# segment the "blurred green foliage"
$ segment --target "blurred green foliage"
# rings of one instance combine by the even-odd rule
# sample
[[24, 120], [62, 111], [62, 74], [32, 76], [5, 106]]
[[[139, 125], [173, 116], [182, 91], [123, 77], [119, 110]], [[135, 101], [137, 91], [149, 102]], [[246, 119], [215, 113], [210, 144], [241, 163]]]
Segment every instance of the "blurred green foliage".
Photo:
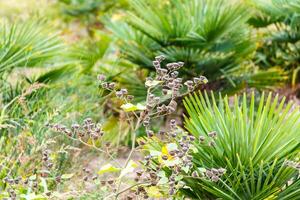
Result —
[[260, 0], [253, 0], [253, 5], [256, 11], [249, 21], [249, 24], [256, 28], [260, 38], [261, 38], [259, 44], [256, 54], [255, 62], [259, 65], [266, 68], [277, 66], [289, 72], [290, 83], [294, 86], [299, 83], [299, 61], [300, 55], [299, 48], [299, 44], [300, 37], [299, 33], [300, 27], [300, 1], [296, 0], [289, 1], [283, 0], [264, 1]]
[[[194, 144], [197, 150], [193, 155], [193, 162], [196, 168], [204, 168], [208, 169], [222, 167], [226, 169], [226, 173], [221, 181], [215, 182], [203, 179], [186, 178], [186, 184], [192, 189], [185, 191], [187, 196], [206, 198], [239, 199], [256, 199], [277, 198], [281, 199], [296, 198], [300, 195], [299, 186], [299, 172], [297, 169], [287, 165], [286, 160], [299, 160], [299, 108], [292, 109], [292, 101], [285, 105], [285, 99], [279, 100], [279, 96], [273, 97], [271, 93], [267, 96], [263, 93], [260, 97], [258, 105], [255, 105], [255, 94], [249, 95], [250, 101], [247, 101], [247, 97], [245, 93], [240, 97], [236, 95], [230, 104], [227, 96], [217, 98], [212, 92], [210, 96], [206, 93], [196, 93], [186, 98], [184, 102], [188, 115], [185, 120], [185, 126], [188, 131], [196, 137], [202, 137], [206, 140], [203, 143], [198, 141]], [[216, 130], [216, 139], [210, 138], [209, 133]], [[210, 141], [214, 141], [216, 145], [212, 146], [207, 145]]]
[[167, 58], [167, 62], [181, 61], [185, 62], [185, 66], [182, 70], [189, 76], [193, 76], [201, 74], [206, 75], [211, 82], [212, 89], [224, 89], [228, 92], [235, 92], [246, 87], [251, 87], [264, 88], [282, 83], [286, 78], [284, 72], [279, 68], [273, 68], [262, 72], [251, 60], [255, 52], [255, 44], [256, 40], [252, 35], [251, 29], [247, 23], [251, 16], [251, 8], [241, 2], [232, 3], [227, 1], [218, 0], [206, 1], [195, 0], [152, 1], [132, 0], [129, 2], [133, 9], [125, 14], [126, 17], [119, 17], [121, 20], [106, 20], [107, 27], [119, 40], [119, 45], [121, 49], [121, 55], [143, 68], [147, 68], [153, 71], [152, 62], [153, 58], [157, 55], [164, 54]]

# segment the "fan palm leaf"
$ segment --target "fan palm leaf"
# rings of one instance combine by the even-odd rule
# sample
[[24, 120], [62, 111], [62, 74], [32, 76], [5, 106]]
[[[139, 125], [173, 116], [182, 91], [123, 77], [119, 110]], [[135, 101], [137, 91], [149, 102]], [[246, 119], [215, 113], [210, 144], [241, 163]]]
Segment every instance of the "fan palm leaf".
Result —
[[52, 34], [46, 26], [44, 21], [29, 20], [29, 21], [23, 23], [19, 22], [12, 25], [4, 24], [1, 26], [0, 33], [0, 75], [6, 72], [10, 72], [13, 68], [18, 67], [31, 67], [43, 64], [47, 61], [49, 61], [60, 53], [63, 49], [63, 45], [59, 38], [57, 34]]
[[[186, 98], [184, 102], [188, 115], [185, 119], [185, 127], [192, 134], [197, 137], [201, 136], [206, 138], [206, 142], [211, 140], [208, 135], [212, 130], [217, 132], [216, 146], [212, 147], [197, 142], [195, 145], [198, 152], [194, 154], [193, 163], [198, 167], [209, 168], [216, 168], [221, 167], [226, 168], [227, 172], [220, 182], [215, 183], [204, 179], [190, 178], [186, 180], [186, 184], [191, 188], [190, 193], [195, 196], [203, 196], [203, 194], [214, 198], [231, 199], [263, 199], [283, 197], [289, 193], [291, 198], [299, 194], [299, 175], [296, 169], [286, 166], [286, 159], [299, 159], [300, 113], [298, 108], [292, 110], [292, 102], [286, 103], [284, 97], [281, 101], [277, 95], [273, 98], [271, 93], [268, 95], [262, 94], [258, 103], [253, 92], [248, 103], [246, 93], [240, 98], [236, 95], [230, 103], [228, 96], [216, 98], [214, 94], [201, 93], [199, 92]], [[290, 185], [287, 185], [289, 181], [294, 183]]]
[[[128, 59], [144, 68], [153, 69], [152, 65], [152, 61], [155, 56], [162, 54], [166, 56], [168, 62], [181, 61], [185, 62], [185, 67], [181, 70], [188, 75], [197, 75], [202, 74], [206, 76], [211, 82], [223, 80], [240, 80], [233, 84], [229, 81], [227, 87], [232, 89], [243, 88], [238, 82], [247, 82], [247, 77], [240, 74], [234, 74], [238, 70], [245, 69], [245, 63], [249, 63], [255, 49], [255, 41], [252, 36], [247, 22], [251, 16], [251, 10], [239, 1], [230, 2], [222, 0], [214, 0], [210, 1], [194, 0], [152, 1], [131, 0], [130, 3], [133, 9], [127, 13], [127, 21], [110, 21], [106, 22], [107, 26], [119, 40], [122, 54]], [[276, 82], [270, 82], [271, 86]]]

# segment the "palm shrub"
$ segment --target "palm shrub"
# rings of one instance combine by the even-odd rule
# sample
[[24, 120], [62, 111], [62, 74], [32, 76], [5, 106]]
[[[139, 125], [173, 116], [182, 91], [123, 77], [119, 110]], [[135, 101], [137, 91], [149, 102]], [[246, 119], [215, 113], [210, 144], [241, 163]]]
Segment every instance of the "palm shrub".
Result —
[[186, 67], [182, 69], [188, 76], [202, 74], [208, 77], [212, 84], [216, 88], [229, 88], [237, 90], [249, 86], [265, 87], [274, 83], [284, 78], [278, 69], [273, 69], [262, 74], [254, 64], [250, 64], [249, 61], [253, 54], [255, 49], [255, 41], [246, 22], [249, 20], [251, 11], [245, 5], [240, 2], [230, 2], [222, 0], [214, 0], [210, 1], [194, 0], [150, 1], [146, 2], [141, 0], [131, 0], [132, 11], [127, 12], [126, 22], [119, 20], [120, 21], [107, 22], [107, 26], [119, 40], [122, 55], [131, 61], [145, 68], [151, 69], [152, 62], [151, 60], [155, 55], [164, 54], [167, 58], [167, 62], [172, 62], [180, 60], [186, 63]]
[[123, 9], [127, 7], [127, 0], [113, 0], [109, 1], [101, 0], [59, 0], [54, 4], [60, 11], [60, 17], [68, 21], [76, 20], [84, 23], [88, 31], [92, 31], [94, 29], [93, 28], [101, 26], [101, 24], [99, 24], [98, 18], [99, 18], [103, 15], [114, 11], [119, 9]]
[[[189, 96], [184, 101], [188, 116], [185, 119], [185, 126], [188, 131], [199, 140], [194, 143], [193, 163], [194, 167], [199, 174], [203, 173], [203, 177], [192, 176], [184, 179], [188, 189], [182, 190], [186, 195], [196, 198], [213, 199], [217, 198], [228, 199], [296, 199], [300, 196], [299, 182], [299, 171], [293, 168], [295, 163], [287, 160], [299, 160], [300, 115], [299, 108], [292, 108], [292, 102], [285, 103], [285, 99], [279, 100], [278, 95], [273, 98], [271, 93], [266, 97], [264, 92], [257, 103], [253, 92], [249, 103], [245, 94], [241, 97], [235, 96], [232, 102], [227, 96], [216, 99], [213, 93], [210, 95], [200, 92]], [[220, 167], [226, 169], [226, 173], [222, 176], [212, 178], [211, 176], [215, 169]]]
[[25, 22], [18, 22], [12, 25], [6, 24], [1, 25], [0, 34], [0, 78], [5, 73], [9, 73], [13, 69], [17, 67], [31, 67], [39, 65], [44, 64], [48, 61], [61, 53], [63, 45], [59, 38], [57, 34], [51, 33], [43, 20], [29, 20]]
[[299, 81], [299, 61], [300, 55], [299, 46], [300, 34], [299, 36], [300, 25], [299, 21], [300, 7], [300, 0], [295, 0], [291, 1], [281, 0], [266, 1], [260, 0], [252, 0], [252, 4], [255, 10], [254, 14], [248, 21], [250, 25], [257, 29], [257, 33], [261, 36], [256, 55], [256, 61], [261, 67], [268, 68], [278, 66], [289, 72], [289, 78], [292, 85], [296, 85]]

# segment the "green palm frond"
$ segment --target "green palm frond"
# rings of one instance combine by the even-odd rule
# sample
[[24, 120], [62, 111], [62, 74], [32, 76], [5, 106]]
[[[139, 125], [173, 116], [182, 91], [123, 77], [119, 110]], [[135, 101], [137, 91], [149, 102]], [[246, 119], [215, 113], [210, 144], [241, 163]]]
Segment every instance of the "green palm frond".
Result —
[[[299, 78], [298, 71], [298, 67], [300, 55], [300, 36], [299, 32], [300, 28], [300, 1], [296, 0], [289, 1], [285, 0], [269, 0], [265, 1], [259, 0], [252, 0], [253, 4], [258, 14], [253, 16], [249, 23], [259, 28], [257, 33], [262, 33], [262, 40], [257, 50], [256, 59], [257, 64], [266, 68], [270, 67], [279, 66], [283, 69], [288, 71], [290, 74], [289, 78], [294, 86]], [[257, 20], [262, 15], [261, 19], [267, 19], [268, 23]]]
[[118, 39], [122, 54], [128, 59], [139, 66], [153, 70], [152, 61], [155, 56], [162, 54], [166, 56], [168, 62], [181, 61], [185, 62], [185, 67], [181, 70], [187, 75], [193, 76], [201, 74], [205, 75], [211, 82], [218, 81], [237, 80], [239, 82], [226, 84], [229, 88], [233, 90], [237, 89], [236, 85], [242, 80], [247, 81], [247, 77], [240, 74], [233, 73], [240, 70], [248, 71], [245, 63], [251, 63], [250, 59], [253, 55], [255, 48], [255, 40], [252, 36], [247, 22], [251, 16], [251, 9], [239, 1], [230, 2], [222, 0], [185, 0], [159, 1], [130, 0], [133, 10], [127, 13], [127, 21], [110, 21], [106, 20], [107, 27], [111, 30]]
[[45, 64], [45, 62], [49, 61], [60, 53], [63, 49], [63, 45], [59, 38], [57, 34], [51, 33], [50, 28], [46, 26], [44, 21], [31, 20], [26, 22], [19, 22], [12, 25], [5, 24], [1, 25], [0, 32], [0, 75], [6, 72], [10, 72], [13, 68], [18, 67], [25, 67], [23, 66], [31, 67]]
[[83, 72], [87, 72], [93, 69], [98, 63], [107, 54], [108, 54], [110, 49], [112, 40], [108, 35], [103, 33], [99, 31], [94, 33], [94, 39], [92, 40], [90, 39], [84, 40], [78, 44], [77, 44], [70, 50], [70, 54], [69, 56], [72, 60], [76, 60], [79, 65], [80, 65], [82, 69], [80, 70]]
[[[194, 144], [197, 149], [197, 153], [194, 153], [193, 163], [200, 168], [217, 168], [221, 167], [226, 168], [227, 171], [222, 180], [215, 183], [205, 179], [189, 178], [185, 182], [191, 189], [186, 194], [197, 196], [214, 198], [231, 199], [266, 199], [270, 198], [274, 199], [280, 197], [284, 198], [284, 194], [290, 194], [290, 197], [295, 197], [299, 192], [299, 173], [296, 169], [286, 166], [285, 161], [288, 159], [299, 159], [300, 131], [300, 115], [299, 108], [292, 109], [292, 102], [286, 103], [284, 98], [280, 101], [278, 95], [273, 98], [271, 93], [267, 96], [263, 93], [258, 103], [253, 92], [248, 103], [246, 93], [241, 97], [236, 96], [230, 101], [227, 96], [216, 98], [214, 94], [201, 93], [199, 92], [186, 98], [184, 102], [188, 115], [185, 119], [185, 127], [192, 134], [197, 137], [202, 136], [206, 138], [204, 143], [197, 142]], [[213, 147], [208, 147], [208, 142], [212, 140], [207, 134], [212, 131], [217, 131], [217, 138], [213, 141], [217, 144]], [[294, 183], [288, 185], [288, 182]]]

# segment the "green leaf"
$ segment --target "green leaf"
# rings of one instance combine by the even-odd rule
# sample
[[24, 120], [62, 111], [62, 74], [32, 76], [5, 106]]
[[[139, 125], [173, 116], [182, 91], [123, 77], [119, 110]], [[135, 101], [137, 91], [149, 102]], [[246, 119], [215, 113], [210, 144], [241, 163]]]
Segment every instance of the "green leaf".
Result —
[[117, 168], [110, 164], [107, 164], [101, 167], [101, 169], [97, 172], [100, 176], [101, 175], [105, 173], [117, 172], [121, 170], [120, 168]]
[[148, 80], [145, 82], [145, 86], [148, 87], [154, 87], [161, 83], [162, 83], [162, 81], [152, 80]]
[[125, 104], [124, 104], [120, 107], [126, 112], [131, 112], [139, 110], [145, 110], [146, 108], [146, 107], [139, 103], [136, 105], [135, 105], [131, 103], [127, 103]]
[[120, 178], [124, 177], [125, 175], [129, 175], [128, 174], [133, 172], [135, 168], [139, 167], [137, 166], [139, 165], [132, 160], [130, 160], [125, 168], [123, 169], [122, 170], [119, 177]]
[[65, 180], [70, 179], [75, 175], [73, 174], [64, 174], [60, 177]]

